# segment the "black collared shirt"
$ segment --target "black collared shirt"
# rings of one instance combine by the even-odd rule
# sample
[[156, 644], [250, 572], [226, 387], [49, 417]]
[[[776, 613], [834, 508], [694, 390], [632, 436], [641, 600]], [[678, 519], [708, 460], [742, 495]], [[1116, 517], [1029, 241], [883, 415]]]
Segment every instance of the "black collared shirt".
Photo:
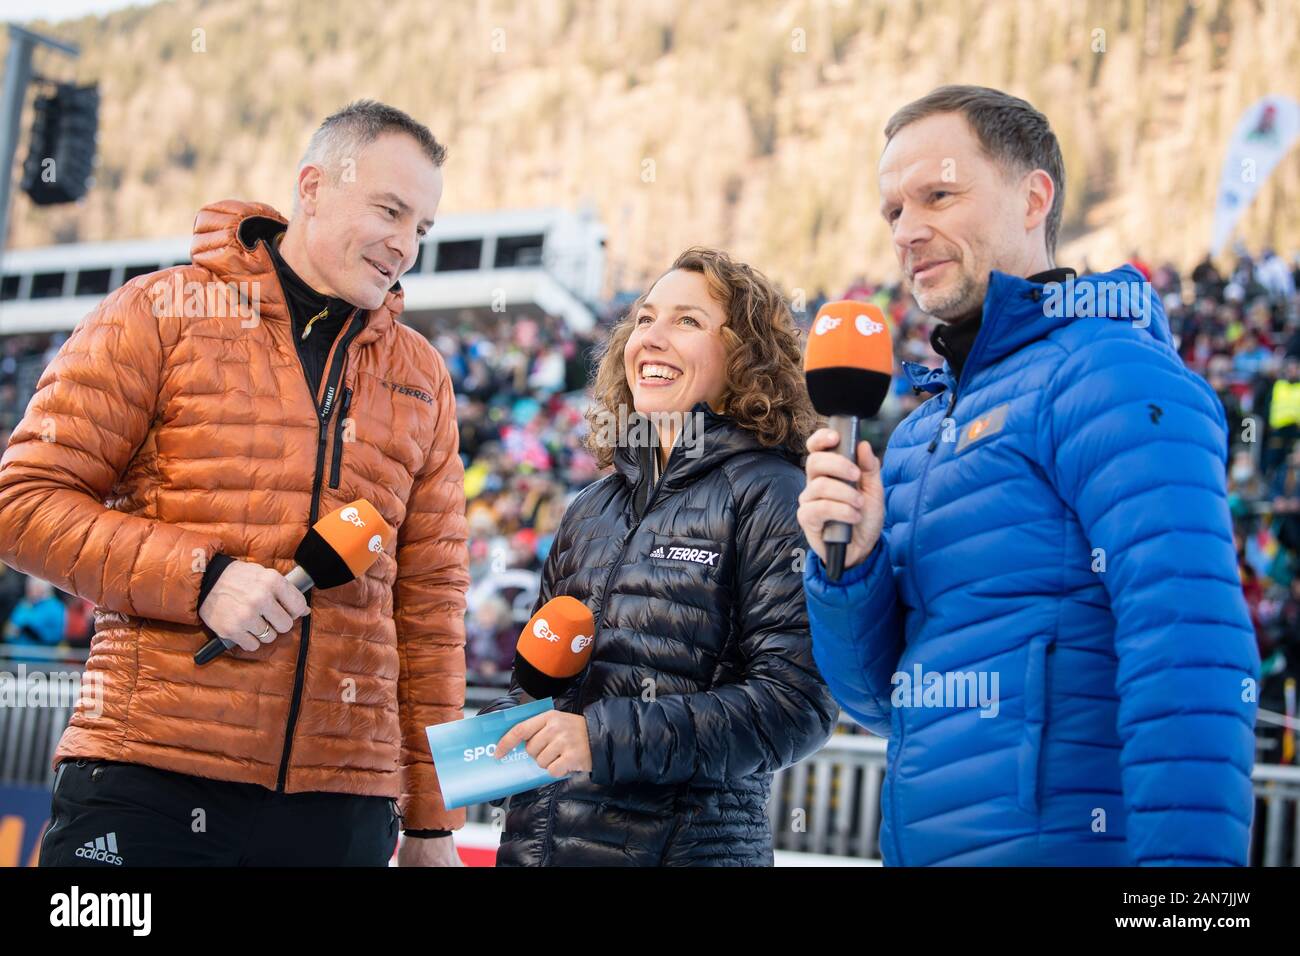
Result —
[[[331, 346], [350, 315], [356, 307], [340, 298], [326, 296], [317, 292], [294, 272], [280, 254], [279, 243], [285, 233], [280, 233], [270, 245], [272, 259], [284, 290], [290, 314], [294, 341], [314, 397], [318, 392]], [[304, 339], [303, 334], [310, 321], [311, 330]], [[327, 314], [311, 322], [322, 310]]]
[[[982, 325], [982, 303], [980, 308], [968, 316], [951, 323], [938, 323], [931, 333], [931, 344], [936, 352], [947, 360], [955, 378], [959, 376]], [[1053, 268], [1028, 277], [1026, 281], [1039, 284], [1054, 282], [1064, 283], [1068, 277], [1076, 275], [1075, 270], [1068, 268]]]

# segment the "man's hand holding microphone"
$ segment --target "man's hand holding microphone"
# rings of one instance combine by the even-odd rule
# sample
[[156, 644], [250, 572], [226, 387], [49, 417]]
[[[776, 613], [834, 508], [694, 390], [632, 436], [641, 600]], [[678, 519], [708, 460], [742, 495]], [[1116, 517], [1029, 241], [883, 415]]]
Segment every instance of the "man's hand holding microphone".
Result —
[[839, 521], [851, 527], [851, 536], [845, 548], [844, 568], [850, 568], [864, 560], [878, 541], [883, 527], [885, 502], [879, 462], [867, 441], [859, 441], [857, 449], [856, 464], [839, 452], [840, 437], [834, 429], [824, 428], [813, 433], [806, 442], [809, 453], [806, 463], [807, 485], [800, 495], [797, 518], [810, 546], [823, 562], [827, 564], [827, 549], [824, 534], [826, 522]]
[[233, 645], [252, 652], [290, 630], [296, 620], [311, 612], [304, 594], [314, 588], [340, 587], [364, 575], [395, 536], [393, 531], [370, 502], [362, 498], [329, 513], [310, 528], [295, 551], [295, 566], [285, 575], [254, 563], [235, 561], [221, 573], [199, 610], [199, 617], [217, 634], [193, 657], [198, 666], [210, 663]]
[[295, 621], [310, 612], [304, 595], [279, 572], [250, 562], [234, 561], [221, 574], [199, 609], [199, 617], [220, 638], [251, 653], [291, 629]]

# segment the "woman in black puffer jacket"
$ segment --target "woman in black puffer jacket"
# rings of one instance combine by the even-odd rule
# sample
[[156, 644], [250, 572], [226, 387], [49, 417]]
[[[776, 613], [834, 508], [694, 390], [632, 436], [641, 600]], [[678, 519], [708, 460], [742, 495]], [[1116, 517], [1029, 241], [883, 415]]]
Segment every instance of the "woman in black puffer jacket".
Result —
[[[558, 595], [570, 595], [590, 608], [597, 620], [591, 664], [549, 712], [522, 723], [502, 740], [501, 753], [519, 741], [560, 781], [511, 798], [497, 865], [771, 865], [774, 845], [766, 807], [772, 773], [816, 751], [832, 732], [838, 712], [813, 662], [802, 585], [803, 539], [795, 516], [804, 480], [800, 454], [815, 419], [801, 379], [799, 342], [788, 308], [767, 278], [719, 252], [695, 248], [683, 254], [612, 332], [597, 373], [589, 443], [602, 465], [614, 464], [615, 472], [583, 490], [568, 508], [544, 567], [538, 606]], [[517, 704], [517, 684], [486, 710]]]

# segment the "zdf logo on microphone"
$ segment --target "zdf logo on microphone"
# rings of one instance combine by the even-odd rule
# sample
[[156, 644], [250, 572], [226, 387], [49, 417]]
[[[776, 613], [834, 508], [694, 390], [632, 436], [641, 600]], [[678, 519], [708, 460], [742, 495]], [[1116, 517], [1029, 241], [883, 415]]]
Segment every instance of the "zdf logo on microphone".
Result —
[[369, 551], [376, 553], [382, 552], [383, 548], [382, 537], [377, 534], [371, 537], [367, 546]]
[[883, 332], [884, 328], [883, 324], [875, 321], [865, 314], [859, 314], [855, 320], [855, 328], [862, 336], [869, 336]]
[[538, 619], [535, 623], [533, 629], [534, 636], [552, 643], [556, 643], [560, 640], [559, 635], [554, 632], [549, 626], [548, 622], [544, 619]]
[[359, 510], [355, 507], [350, 506], [343, 509], [339, 514], [341, 519], [350, 523], [357, 527], [364, 527], [366, 523], [360, 518]]
[[828, 315], [822, 315], [816, 322], [814, 330], [814, 334], [819, 335], [824, 335], [837, 328], [841, 324], [841, 319]]
[[581, 635], [577, 635], [573, 639], [570, 646], [572, 653], [579, 654], [588, 646], [592, 643], [593, 637]]

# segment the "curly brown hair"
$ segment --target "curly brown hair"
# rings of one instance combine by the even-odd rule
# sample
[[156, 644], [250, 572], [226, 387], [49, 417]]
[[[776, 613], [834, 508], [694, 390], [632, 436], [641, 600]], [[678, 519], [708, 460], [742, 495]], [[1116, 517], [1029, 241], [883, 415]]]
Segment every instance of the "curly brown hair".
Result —
[[[727, 318], [720, 331], [727, 353], [726, 384], [719, 409], [740, 426], [754, 433], [765, 447], [783, 447], [801, 460], [806, 453], [805, 442], [818, 423], [803, 377], [801, 334], [784, 299], [767, 276], [719, 250], [697, 246], [684, 251], [661, 276], [680, 269], [703, 274], [712, 295], [722, 305]], [[624, 368], [624, 348], [634, 329], [636, 316], [649, 292], [649, 288], [632, 305], [599, 350], [592, 389], [594, 400], [586, 415], [590, 426], [585, 444], [603, 469], [612, 463], [616, 446], [610, 443], [608, 432], [598, 425], [606, 416], [617, 416], [620, 408], [633, 409], [633, 395]]]

